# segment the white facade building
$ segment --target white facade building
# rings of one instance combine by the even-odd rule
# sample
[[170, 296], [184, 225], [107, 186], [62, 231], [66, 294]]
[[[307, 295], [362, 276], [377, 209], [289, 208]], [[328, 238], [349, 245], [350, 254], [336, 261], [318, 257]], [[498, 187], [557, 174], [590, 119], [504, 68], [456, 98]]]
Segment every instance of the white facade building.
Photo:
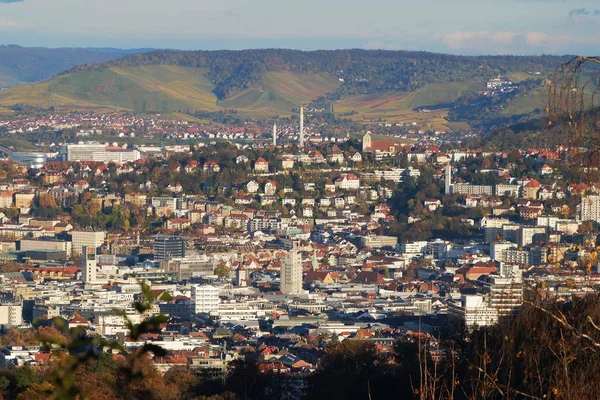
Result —
[[82, 247], [89, 247], [95, 249], [99, 248], [105, 242], [106, 232], [102, 231], [71, 231], [72, 239], [72, 253], [75, 255], [82, 255]]
[[22, 314], [22, 306], [19, 304], [2, 304], [0, 307], [0, 325], [4, 325], [19, 326], [23, 325]]
[[282, 263], [280, 276], [281, 280], [281, 292], [285, 294], [299, 294], [303, 293], [302, 285], [303, 281], [302, 272], [303, 274], [302, 265], [302, 260], [301, 253], [297, 251], [289, 251], [284, 258]]
[[84, 144], [71, 144], [67, 145], [67, 161], [92, 161], [109, 163], [108, 162], [122, 163], [135, 161], [141, 158], [140, 152], [136, 150], [129, 151], [124, 149], [123, 150], [108, 148], [105, 145], [96, 143], [88, 143]]
[[490, 306], [483, 295], [463, 295], [461, 298], [460, 303], [450, 302], [448, 306], [448, 311], [449, 317], [463, 321], [466, 329], [472, 330], [477, 327], [482, 327], [497, 324], [499, 315], [498, 310]]
[[582, 197], [580, 217], [582, 221], [593, 221], [600, 222], [600, 196], [596, 195], [591, 195]]
[[194, 313], [210, 313], [211, 311], [218, 310], [220, 302], [219, 291], [217, 287], [209, 285], [194, 285], [191, 289], [191, 302]]
[[348, 190], [355, 190], [360, 188], [360, 179], [356, 175], [350, 174], [344, 174], [337, 178], [335, 182], [335, 186], [337, 189]]
[[96, 247], [83, 247], [82, 262], [82, 282], [87, 283], [96, 281], [97, 272]]

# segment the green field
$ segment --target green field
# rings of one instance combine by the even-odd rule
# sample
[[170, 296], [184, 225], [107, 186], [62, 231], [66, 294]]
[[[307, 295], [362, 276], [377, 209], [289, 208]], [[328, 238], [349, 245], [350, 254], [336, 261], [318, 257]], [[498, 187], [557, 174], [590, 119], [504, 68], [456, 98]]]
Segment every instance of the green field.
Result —
[[517, 115], [530, 113], [537, 109], [543, 110], [544, 108], [548, 106], [548, 94], [538, 89], [518, 95], [510, 101], [507, 107], [503, 110], [503, 114], [508, 115]]
[[510, 73], [509, 72], [508, 77], [513, 83], [517, 83], [525, 81], [530, 79], [534, 79], [537, 77], [534, 75], [532, 75], [526, 72], [513, 72], [515, 73]]

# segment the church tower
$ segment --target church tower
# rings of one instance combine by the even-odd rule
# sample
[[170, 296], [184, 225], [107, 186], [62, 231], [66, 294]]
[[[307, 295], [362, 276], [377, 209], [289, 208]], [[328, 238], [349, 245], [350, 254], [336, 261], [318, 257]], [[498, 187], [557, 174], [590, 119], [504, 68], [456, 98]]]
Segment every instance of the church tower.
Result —
[[371, 135], [370, 131], [367, 131], [365, 135], [363, 136], [362, 141], [363, 148], [363, 152], [369, 151], [371, 149], [372, 141]]
[[236, 271], [236, 286], [240, 287], [244, 287], [247, 286], [247, 272], [243, 265], [241, 263]]

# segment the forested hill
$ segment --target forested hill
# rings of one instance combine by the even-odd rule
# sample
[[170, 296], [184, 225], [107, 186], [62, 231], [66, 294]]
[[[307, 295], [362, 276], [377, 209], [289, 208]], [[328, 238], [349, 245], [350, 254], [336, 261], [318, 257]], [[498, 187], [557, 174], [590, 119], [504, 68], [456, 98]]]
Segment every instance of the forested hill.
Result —
[[332, 100], [360, 94], [413, 91], [428, 83], [444, 83], [482, 80], [513, 72], [549, 72], [571, 57], [564, 56], [458, 56], [424, 52], [404, 51], [363, 50], [304, 51], [277, 49], [258, 49], [237, 51], [168, 51], [164, 50], [132, 55], [112, 61], [78, 67], [68, 72], [99, 70], [115, 67], [133, 67], [149, 65], [170, 65], [208, 69], [206, 76], [214, 85], [213, 91], [220, 100], [259, 84], [266, 72], [285, 72], [311, 74], [326, 73], [344, 81], [338, 90], [330, 95]]
[[141, 51], [148, 51], [143, 49], [135, 50], [125, 50], [109, 48], [62, 48], [58, 49], [40, 48], [30, 48], [13, 45], [0, 45], [0, 87], [11, 87], [43, 80], [51, 77], [63, 71], [78, 65], [101, 62], [110, 60]]
[[[409, 51], [359, 50], [305, 51], [278, 49], [260, 49], [235, 51], [183, 51], [157, 50], [71, 68], [52, 78], [36, 84], [0, 91], [0, 111], [9, 114], [26, 106], [35, 108], [90, 109], [99, 112], [121, 110], [136, 112], [177, 112], [208, 119], [221, 117], [221, 113], [235, 113], [240, 121], [249, 119], [291, 117], [302, 104], [312, 111], [363, 124], [411, 124], [427, 131], [487, 131], [538, 115], [543, 108], [543, 80], [570, 56], [461, 56]], [[501, 76], [508, 78], [500, 81], [507, 87], [488, 90], [487, 80]]]

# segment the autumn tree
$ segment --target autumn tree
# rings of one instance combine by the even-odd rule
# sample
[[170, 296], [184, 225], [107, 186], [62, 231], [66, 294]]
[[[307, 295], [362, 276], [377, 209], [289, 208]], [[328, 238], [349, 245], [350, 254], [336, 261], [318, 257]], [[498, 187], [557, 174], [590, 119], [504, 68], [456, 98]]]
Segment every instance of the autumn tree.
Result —
[[218, 276], [220, 279], [224, 279], [230, 275], [231, 271], [228, 266], [224, 263], [221, 262], [216, 266], [214, 270], [214, 274]]

